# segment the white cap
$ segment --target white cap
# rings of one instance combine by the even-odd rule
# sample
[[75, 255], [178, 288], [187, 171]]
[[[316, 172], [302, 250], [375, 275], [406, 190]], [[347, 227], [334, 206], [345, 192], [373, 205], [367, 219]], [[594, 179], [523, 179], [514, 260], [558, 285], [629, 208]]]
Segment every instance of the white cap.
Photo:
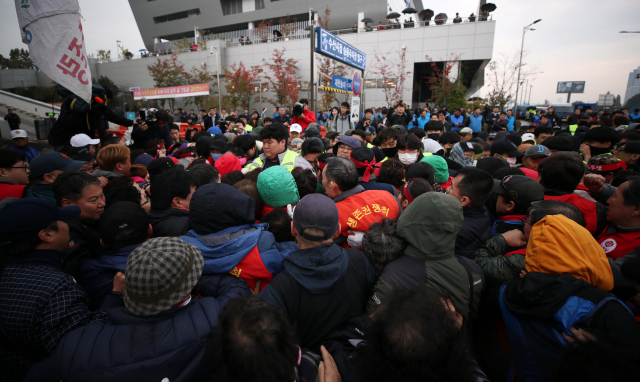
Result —
[[13, 130], [11, 131], [11, 135], [12, 139], [21, 138], [27, 138], [28, 136], [26, 131], [21, 129], [16, 129], [18, 130]]
[[300, 124], [295, 123], [290, 126], [290, 132], [296, 132], [300, 133], [302, 132], [302, 128]]
[[535, 143], [536, 142], [534, 134], [530, 133], [527, 133], [523, 134], [521, 138], [522, 138], [522, 142], [524, 143], [527, 141], [531, 141]]
[[91, 139], [88, 135], [84, 134], [76, 134], [70, 139], [70, 143], [72, 147], [84, 147], [88, 145], [97, 145], [100, 143], [100, 139]]
[[432, 139], [425, 137], [424, 137], [422, 141], [424, 147], [424, 151], [433, 154], [441, 150], [443, 150], [442, 146], [436, 141]]

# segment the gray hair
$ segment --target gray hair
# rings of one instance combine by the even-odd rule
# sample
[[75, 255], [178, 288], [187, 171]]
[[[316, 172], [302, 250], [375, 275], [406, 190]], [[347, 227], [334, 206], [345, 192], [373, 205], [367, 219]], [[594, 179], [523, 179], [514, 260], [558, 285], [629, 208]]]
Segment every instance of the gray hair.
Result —
[[379, 277], [385, 266], [402, 255], [406, 246], [405, 241], [397, 233], [397, 222], [393, 219], [383, 219], [381, 223], [375, 223], [366, 231], [362, 240], [362, 250], [370, 261], [376, 272]]
[[354, 163], [349, 159], [342, 157], [335, 157], [327, 159], [327, 164], [323, 172], [323, 178], [327, 179], [327, 181], [334, 181], [342, 192], [355, 188], [358, 184], [358, 172]]
[[528, 210], [529, 224], [534, 225], [545, 217], [551, 215], [562, 215], [572, 220], [583, 227], [587, 226], [586, 225], [585, 219], [581, 210], [571, 204], [564, 202], [552, 200], [544, 200], [542, 201], [532, 202], [531, 206]]

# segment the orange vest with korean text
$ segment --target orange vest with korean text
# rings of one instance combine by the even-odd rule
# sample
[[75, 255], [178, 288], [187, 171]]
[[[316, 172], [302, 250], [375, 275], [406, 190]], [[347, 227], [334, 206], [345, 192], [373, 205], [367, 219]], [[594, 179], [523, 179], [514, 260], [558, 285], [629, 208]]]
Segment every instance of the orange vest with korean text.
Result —
[[347, 236], [348, 230], [355, 231], [366, 231], [372, 223], [380, 222], [385, 218], [397, 219], [399, 212], [399, 206], [397, 200], [388, 191], [374, 190], [367, 190], [351, 196], [341, 201], [336, 203], [339, 213], [339, 222], [341, 225], [341, 234]]

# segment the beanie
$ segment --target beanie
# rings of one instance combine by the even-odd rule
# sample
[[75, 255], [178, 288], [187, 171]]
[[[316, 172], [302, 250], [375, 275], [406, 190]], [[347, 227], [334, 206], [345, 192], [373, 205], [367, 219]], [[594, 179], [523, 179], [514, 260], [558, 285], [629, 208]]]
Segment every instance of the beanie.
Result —
[[214, 166], [219, 172], [219, 174], [221, 177], [232, 171], [240, 171], [242, 170], [239, 159], [234, 155], [228, 154], [230, 155], [222, 155], [219, 159], [215, 161]]
[[430, 164], [434, 168], [435, 172], [435, 183], [446, 183], [449, 178], [448, 166], [445, 159], [443, 157], [436, 155], [425, 156], [420, 162], [424, 162]]
[[273, 166], [259, 173], [257, 184], [258, 190], [265, 204], [271, 207], [276, 208], [296, 204], [299, 200], [299, 192], [294, 178], [286, 168], [281, 166]]

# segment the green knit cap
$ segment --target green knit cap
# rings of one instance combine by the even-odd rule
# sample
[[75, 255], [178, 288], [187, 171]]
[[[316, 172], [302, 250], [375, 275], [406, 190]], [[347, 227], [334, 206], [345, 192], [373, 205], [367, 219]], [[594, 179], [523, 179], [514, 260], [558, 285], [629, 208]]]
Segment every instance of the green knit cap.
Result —
[[420, 161], [430, 164], [434, 168], [435, 172], [435, 179], [436, 183], [446, 183], [449, 178], [448, 166], [445, 159], [438, 155], [429, 155], [431, 156], [426, 156]]
[[294, 205], [299, 201], [299, 192], [294, 178], [288, 170], [282, 166], [272, 166], [258, 175], [257, 188], [265, 204], [274, 208], [285, 206], [289, 204]]

